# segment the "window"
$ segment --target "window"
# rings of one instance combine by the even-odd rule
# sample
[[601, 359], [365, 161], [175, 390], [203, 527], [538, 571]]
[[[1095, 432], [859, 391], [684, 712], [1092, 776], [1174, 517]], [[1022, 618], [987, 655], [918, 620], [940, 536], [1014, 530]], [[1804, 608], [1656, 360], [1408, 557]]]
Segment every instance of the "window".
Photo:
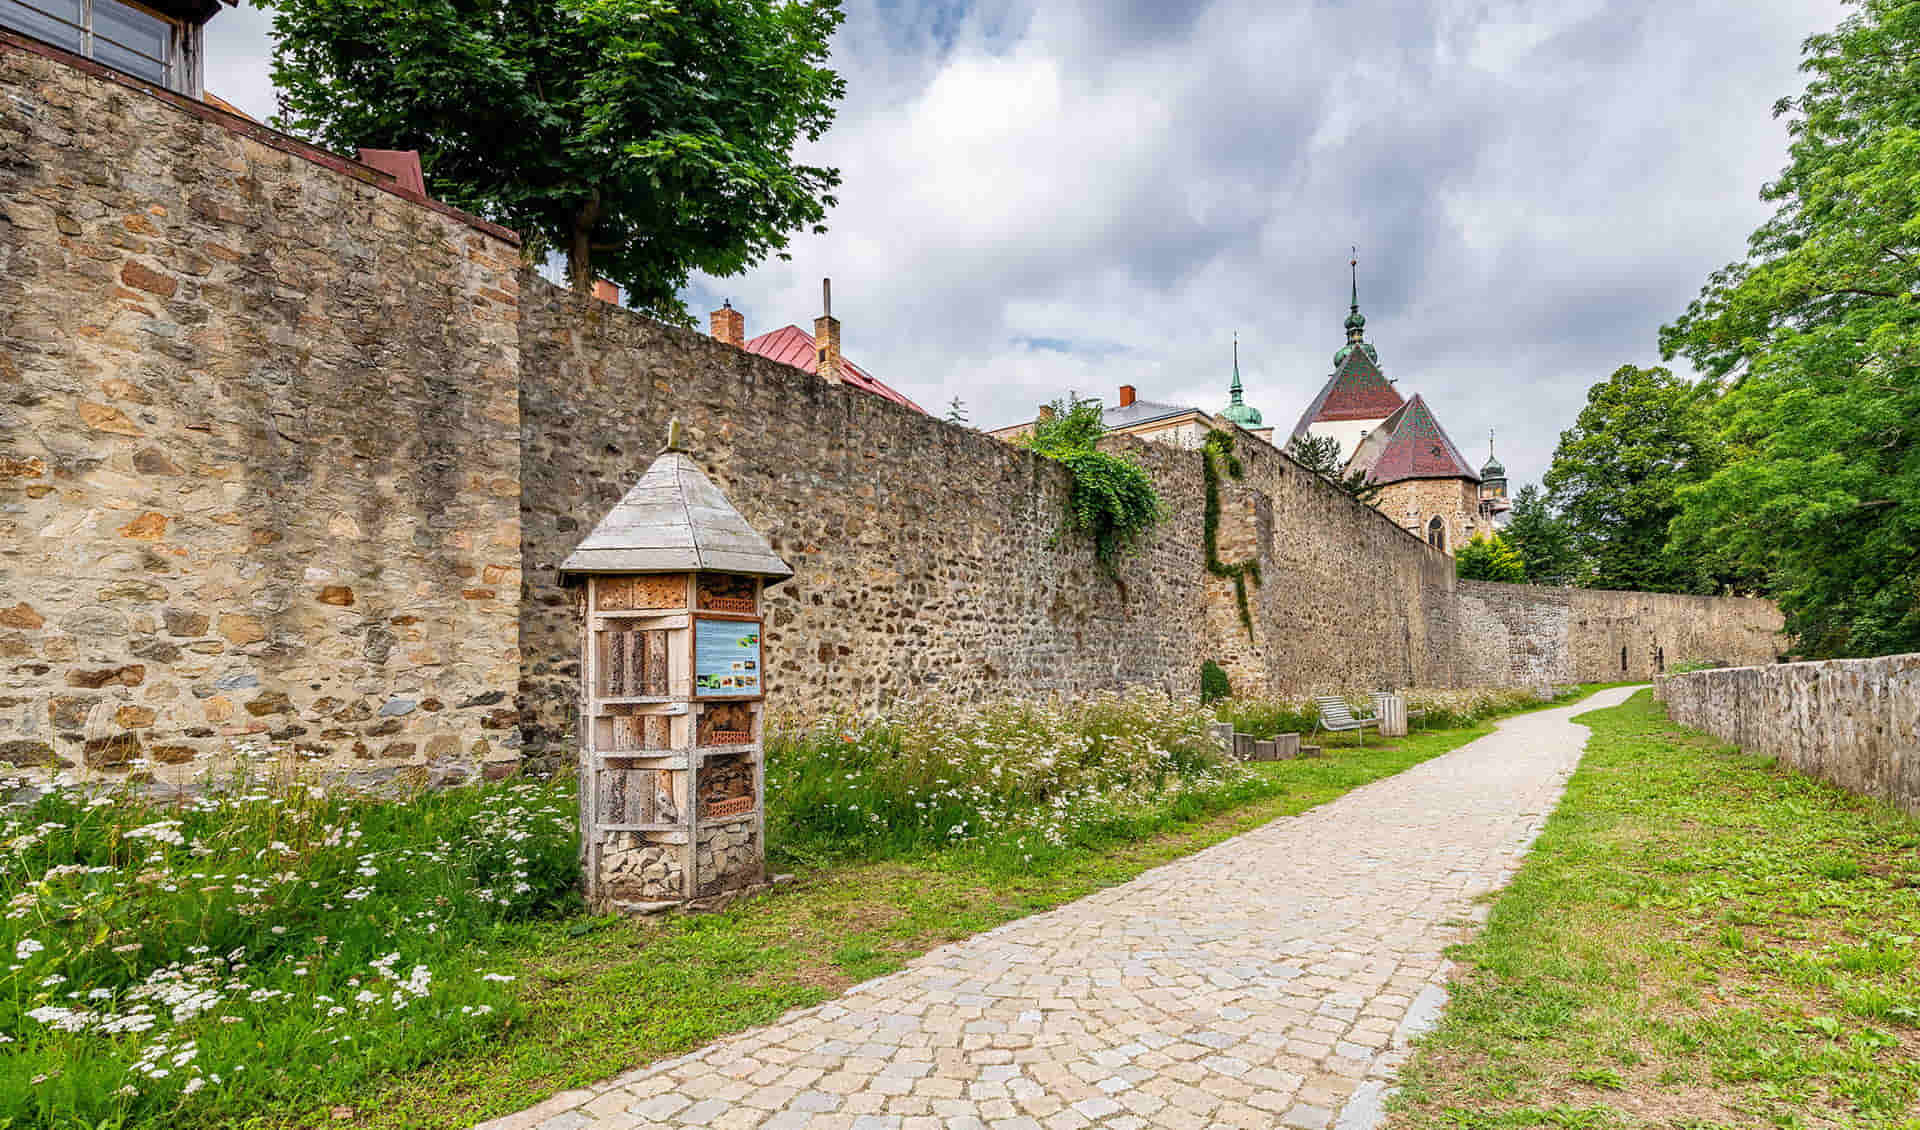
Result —
[[141, 6], [121, 0], [0, 0], [0, 26], [15, 30], [126, 73], [183, 93], [198, 94], [190, 64], [190, 50], [197, 28], [161, 16]]
[[1435, 516], [1430, 521], [1427, 528], [1427, 539], [1431, 547], [1445, 551], [1446, 547], [1446, 533], [1443, 521], [1440, 516]]

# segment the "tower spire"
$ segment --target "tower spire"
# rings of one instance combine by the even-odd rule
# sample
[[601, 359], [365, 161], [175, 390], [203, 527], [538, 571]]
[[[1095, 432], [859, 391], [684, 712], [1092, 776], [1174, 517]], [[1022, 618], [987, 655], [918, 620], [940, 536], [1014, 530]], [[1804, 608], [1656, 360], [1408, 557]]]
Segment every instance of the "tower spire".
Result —
[[1240, 406], [1243, 402], [1243, 389], [1237, 355], [1237, 330], [1233, 336], [1233, 352], [1232, 375], [1230, 386], [1230, 404]]
[[1357, 244], [1351, 247], [1352, 256], [1350, 260], [1351, 286], [1351, 298], [1350, 313], [1357, 314], [1359, 310], [1357, 296]]

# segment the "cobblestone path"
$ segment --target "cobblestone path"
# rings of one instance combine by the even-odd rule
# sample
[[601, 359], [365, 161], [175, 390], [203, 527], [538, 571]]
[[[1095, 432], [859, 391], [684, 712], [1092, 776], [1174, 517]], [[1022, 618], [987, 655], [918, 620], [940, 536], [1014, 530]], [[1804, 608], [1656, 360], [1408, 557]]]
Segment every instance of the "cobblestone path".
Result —
[[781, 1130], [1047, 1130], [1233, 1127], [1357, 1128], [1371, 1126], [1411, 1033], [1431, 1023], [1444, 999], [1444, 949], [1485, 916], [1475, 897], [1501, 887], [1560, 794], [1587, 738], [1571, 715], [1624, 700], [1630, 689], [1603, 691], [1580, 705], [1509, 718], [1494, 735], [1294, 817], [1280, 820], [1070, 904], [934, 950], [894, 974], [858, 985], [840, 997], [677, 1059], [654, 1064], [484, 1125], [483, 1130], [603, 1130], [695, 1126]]

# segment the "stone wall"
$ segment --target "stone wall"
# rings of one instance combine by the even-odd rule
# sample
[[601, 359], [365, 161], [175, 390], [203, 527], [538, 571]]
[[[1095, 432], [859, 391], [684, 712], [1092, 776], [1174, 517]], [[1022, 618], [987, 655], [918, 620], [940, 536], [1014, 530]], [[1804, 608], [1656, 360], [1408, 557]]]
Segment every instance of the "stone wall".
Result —
[[1672, 719], [1855, 793], [1883, 800], [1911, 813], [1920, 814], [1920, 655], [1909, 654], [1873, 659], [1797, 663], [1701, 671], [1661, 678], [1657, 692]]
[[1740, 664], [1771, 663], [1783, 649], [1783, 617], [1771, 600], [1563, 588], [1462, 581], [1458, 585], [1462, 629], [1451, 680], [1454, 685], [1553, 685], [1587, 682], [1647, 680], [1680, 662], [1693, 661]]
[[259, 126], [0, 35], [0, 753], [7, 763], [182, 778], [194, 755], [253, 740], [376, 779], [403, 771], [445, 780], [515, 754], [511, 715], [498, 716], [517, 681], [519, 420], [515, 393], [517, 253], [511, 237], [382, 187], [382, 174], [309, 149]]
[[1244, 477], [1223, 483], [1219, 554], [1260, 565], [1244, 627], [1230, 582], [1205, 571], [1203, 454], [1116, 436], [1155, 476], [1167, 518], [1111, 577], [1077, 536], [1059, 537], [1069, 482], [1061, 468], [981, 434], [547, 284], [520, 267], [513, 236], [398, 187], [385, 174], [52, 50], [0, 37], [0, 454], [0, 760], [98, 774], [185, 778], [195, 756], [253, 740], [368, 782], [403, 774], [437, 781], [509, 769], [525, 744], [568, 752], [577, 691], [578, 609], [554, 567], [647, 467], [675, 415], [696, 458], [797, 571], [768, 596], [768, 685], [778, 702], [811, 710], [870, 708], [905, 695], [1031, 695], [1144, 685], [1193, 690], [1203, 658], [1221, 659], [1240, 690], [1302, 693], [1322, 689], [1605, 679], [1625, 646], [1631, 675], [1683, 658], [1767, 658], [1770, 604], [1456, 585], [1451, 559], [1249, 435], [1240, 438]]
[[995, 440], [713, 340], [575, 295], [529, 275], [522, 280], [522, 396], [523, 714], [530, 740], [561, 747], [575, 707], [577, 634], [572, 602], [559, 586], [554, 567], [656, 457], [671, 417], [681, 419], [687, 447], [719, 487], [796, 571], [767, 595], [768, 692], [788, 704], [865, 709], [904, 695], [1075, 692], [1140, 683], [1186, 688], [1197, 683], [1204, 623], [1198, 455], [1125, 440], [1155, 470], [1171, 519], [1142, 554], [1108, 578], [1079, 539], [1056, 540], [1069, 483], [1061, 468]]

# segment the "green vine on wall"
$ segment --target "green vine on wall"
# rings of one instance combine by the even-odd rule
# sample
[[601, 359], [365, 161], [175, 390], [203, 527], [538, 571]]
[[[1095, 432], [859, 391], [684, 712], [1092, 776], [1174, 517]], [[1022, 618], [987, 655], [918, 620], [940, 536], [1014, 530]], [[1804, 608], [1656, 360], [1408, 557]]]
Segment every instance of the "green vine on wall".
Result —
[[1207, 571], [1213, 576], [1233, 579], [1239, 616], [1250, 640], [1254, 640], [1254, 629], [1247, 590], [1249, 578], [1256, 586], [1262, 582], [1257, 557], [1230, 564], [1220, 560], [1217, 550], [1218, 526], [1221, 512], [1220, 491], [1220, 468], [1224, 467], [1227, 476], [1235, 480], [1243, 478], [1244, 468], [1234, 451], [1234, 439], [1230, 432], [1214, 429], [1209, 431], [1202, 447], [1206, 493], [1204, 517], [1204, 545]]
[[1065, 526], [1086, 535], [1092, 542], [1097, 560], [1110, 577], [1119, 582], [1118, 562], [1136, 551], [1145, 534], [1162, 516], [1162, 503], [1145, 468], [1127, 455], [1097, 450], [1096, 445], [1104, 431], [1100, 401], [1093, 399], [1083, 400], [1071, 395], [1054, 403], [1021, 444], [1038, 455], [1062, 464], [1072, 476], [1072, 490], [1068, 499]]

